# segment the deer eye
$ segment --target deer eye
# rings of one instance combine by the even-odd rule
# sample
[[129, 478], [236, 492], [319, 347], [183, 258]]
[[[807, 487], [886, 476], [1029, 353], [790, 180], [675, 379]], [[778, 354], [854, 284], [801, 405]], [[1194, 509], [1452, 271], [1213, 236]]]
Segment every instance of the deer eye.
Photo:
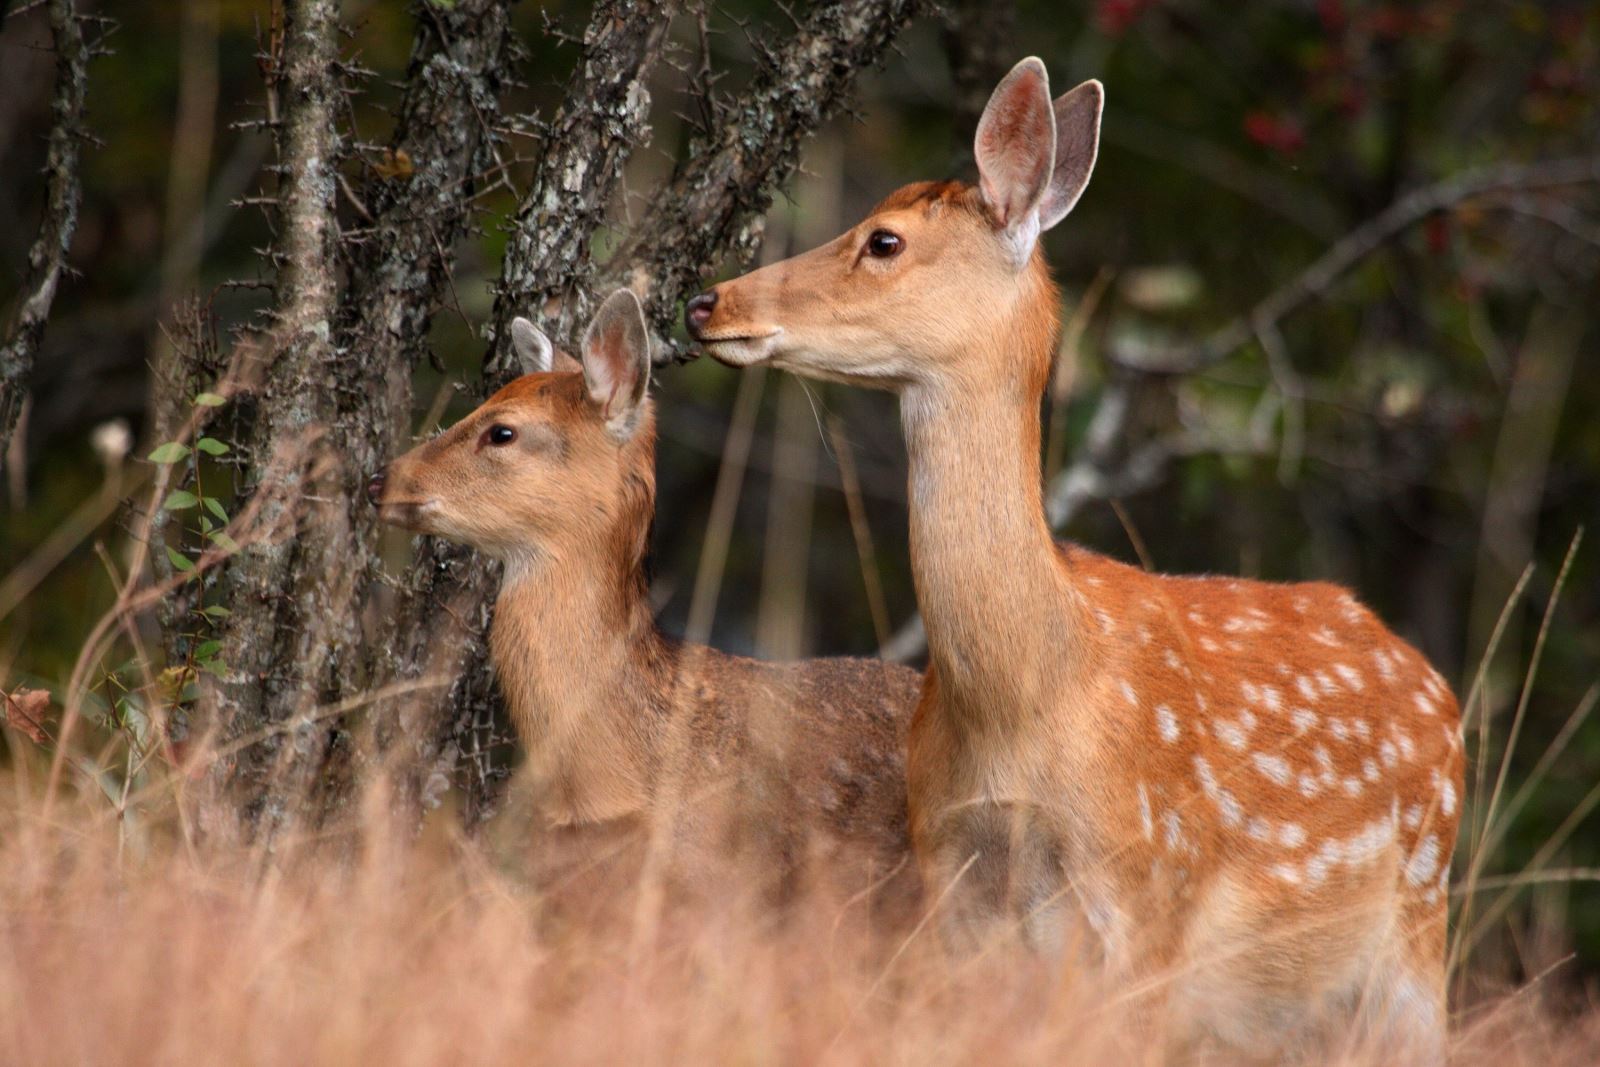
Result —
[[483, 432], [481, 439], [481, 444], [495, 446], [503, 446], [512, 443], [516, 438], [516, 431], [511, 427], [501, 424], [495, 424]]
[[867, 239], [866, 250], [872, 257], [885, 259], [894, 257], [902, 251], [904, 246], [904, 240], [898, 235], [888, 230], [880, 229], [872, 232]]

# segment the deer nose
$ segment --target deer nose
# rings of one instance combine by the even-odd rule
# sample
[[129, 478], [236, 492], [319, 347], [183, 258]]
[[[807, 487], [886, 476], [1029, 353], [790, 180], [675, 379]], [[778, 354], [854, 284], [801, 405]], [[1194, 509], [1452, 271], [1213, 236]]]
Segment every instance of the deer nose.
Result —
[[718, 300], [717, 291], [711, 290], [698, 294], [689, 300], [685, 309], [685, 324], [690, 336], [700, 341], [702, 332], [711, 317]]
[[366, 491], [370, 502], [374, 504], [380, 504], [385, 484], [386, 474], [386, 469], [381, 469], [372, 475], [367, 484]]

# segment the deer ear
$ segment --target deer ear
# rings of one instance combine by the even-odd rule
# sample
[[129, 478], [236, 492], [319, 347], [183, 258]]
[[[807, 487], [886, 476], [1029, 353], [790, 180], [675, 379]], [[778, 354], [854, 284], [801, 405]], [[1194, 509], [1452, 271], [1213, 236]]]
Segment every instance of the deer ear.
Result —
[[1039, 208], [1041, 230], [1048, 230], [1060, 222], [1074, 207], [1087, 184], [1096, 163], [1101, 119], [1104, 101], [1104, 88], [1098, 80], [1088, 80], [1054, 101], [1055, 145], [1054, 169]]
[[1055, 122], [1048, 90], [1048, 76], [1041, 59], [1030, 57], [1019, 62], [994, 89], [977, 127], [974, 149], [980, 178], [979, 193], [1011, 248], [1018, 267], [1027, 262], [1041, 230], [1038, 209], [1055, 167]]
[[637, 427], [650, 376], [651, 350], [648, 329], [640, 302], [631, 290], [619, 289], [611, 294], [598, 309], [584, 335], [582, 365], [590, 399], [599, 408], [609, 430], [622, 440], [630, 437]]
[[554, 347], [546, 335], [529, 320], [518, 316], [512, 322], [510, 327], [514, 351], [520, 368], [524, 374], [553, 372], [560, 373], [574, 373], [582, 371], [579, 362], [564, 351]]
[[549, 338], [527, 318], [517, 317], [512, 320], [510, 327], [513, 349], [522, 373], [528, 374], [549, 372], [552, 365], [554, 350]]

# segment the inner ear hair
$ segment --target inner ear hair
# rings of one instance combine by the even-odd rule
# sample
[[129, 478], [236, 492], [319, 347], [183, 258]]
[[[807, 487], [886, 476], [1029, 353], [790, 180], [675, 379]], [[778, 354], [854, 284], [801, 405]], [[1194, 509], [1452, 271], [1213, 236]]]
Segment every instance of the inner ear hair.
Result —
[[1046, 193], [1055, 165], [1055, 122], [1044, 64], [1035, 56], [1020, 61], [995, 88], [979, 122], [974, 142], [974, 152], [979, 172], [979, 192], [998, 226], [1005, 232], [1020, 262], [1027, 260], [1038, 235], [1038, 208]]
[[651, 368], [651, 345], [649, 332], [639, 300], [630, 290], [618, 289], [604, 301], [585, 332], [583, 348], [583, 370], [590, 397], [601, 409], [609, 429], [622, 438], [632, 434], [648, 385]]

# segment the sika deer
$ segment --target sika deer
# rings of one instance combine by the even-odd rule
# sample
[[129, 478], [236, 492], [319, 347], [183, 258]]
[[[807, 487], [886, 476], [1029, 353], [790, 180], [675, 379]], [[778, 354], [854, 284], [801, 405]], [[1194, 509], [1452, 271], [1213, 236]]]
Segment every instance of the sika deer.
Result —
[[1088, 81], [1051, 103], [1043, 63], [1028, 58], [995, 89], [975, 137], [980, 183], [927, 182], [904, 186], [833, 243], [719, 285], [688, 303], [687, 327], [715, 358], [740, 367], [766, 362], [802, 375], [897, 391], [908, 448], [911, 564], [932, 660], [909, 736], [908, 781], [912, 837], [930, 899], [956, 884], [958, 929], [1010, 916], [1034, 945], [1059, 944], [1070, 927], [1118, 979], [1136, 980], [1175, 1042], [1278, 1056], [1342, 1032], [1437, 1053], [1442, 1039], [1448, 863], [1457, 831], [1463, 759], [1457, 704], [1439, 674], [1340, 587], [1151, 575], [1051, 537], [1041, 504], [1039, 403], [1056, 347], [1059, 296], [1037, 241], [1075, 206], [1095, 163], [1103, 88]]
[[[654, 415], [647, 394], [651, 351], [639, 302], [624, 289], [606, 300], [585, 333], [582, 368], [524, 320], [513, 322], [515, 348], [528, 371], [450, 429], [398, 458], [368, 486], [386, 522], [465, 543], [503, 561], [505, 569], [491, 632], [491, 658], [528, 760], [524, 771], [537, 807], [552, 827], [585, 829], [609, 847], [617, 829], [637, 843], [655, 818], [673, 820], [675, 875], [704, 885], [706, 864], [725, 858], [730, 840], [741, 858], [776, 878], [766, 889], [791, 889], [804, 855], [830, 853], [849, 878], [844, 888], [903, 869], [878, 901], [907, 894], [916, 881], [906, 838], [903, 762], [904, 732], [920, 686], [915, 671], [878, 661], [832, 658], [785, 664], [759, 662], [677, 642], [657, 630], [647, 598], [645, 558], [654, 506]], [[684, 803], [681, 811], [662, 811], [669, 773]]]

